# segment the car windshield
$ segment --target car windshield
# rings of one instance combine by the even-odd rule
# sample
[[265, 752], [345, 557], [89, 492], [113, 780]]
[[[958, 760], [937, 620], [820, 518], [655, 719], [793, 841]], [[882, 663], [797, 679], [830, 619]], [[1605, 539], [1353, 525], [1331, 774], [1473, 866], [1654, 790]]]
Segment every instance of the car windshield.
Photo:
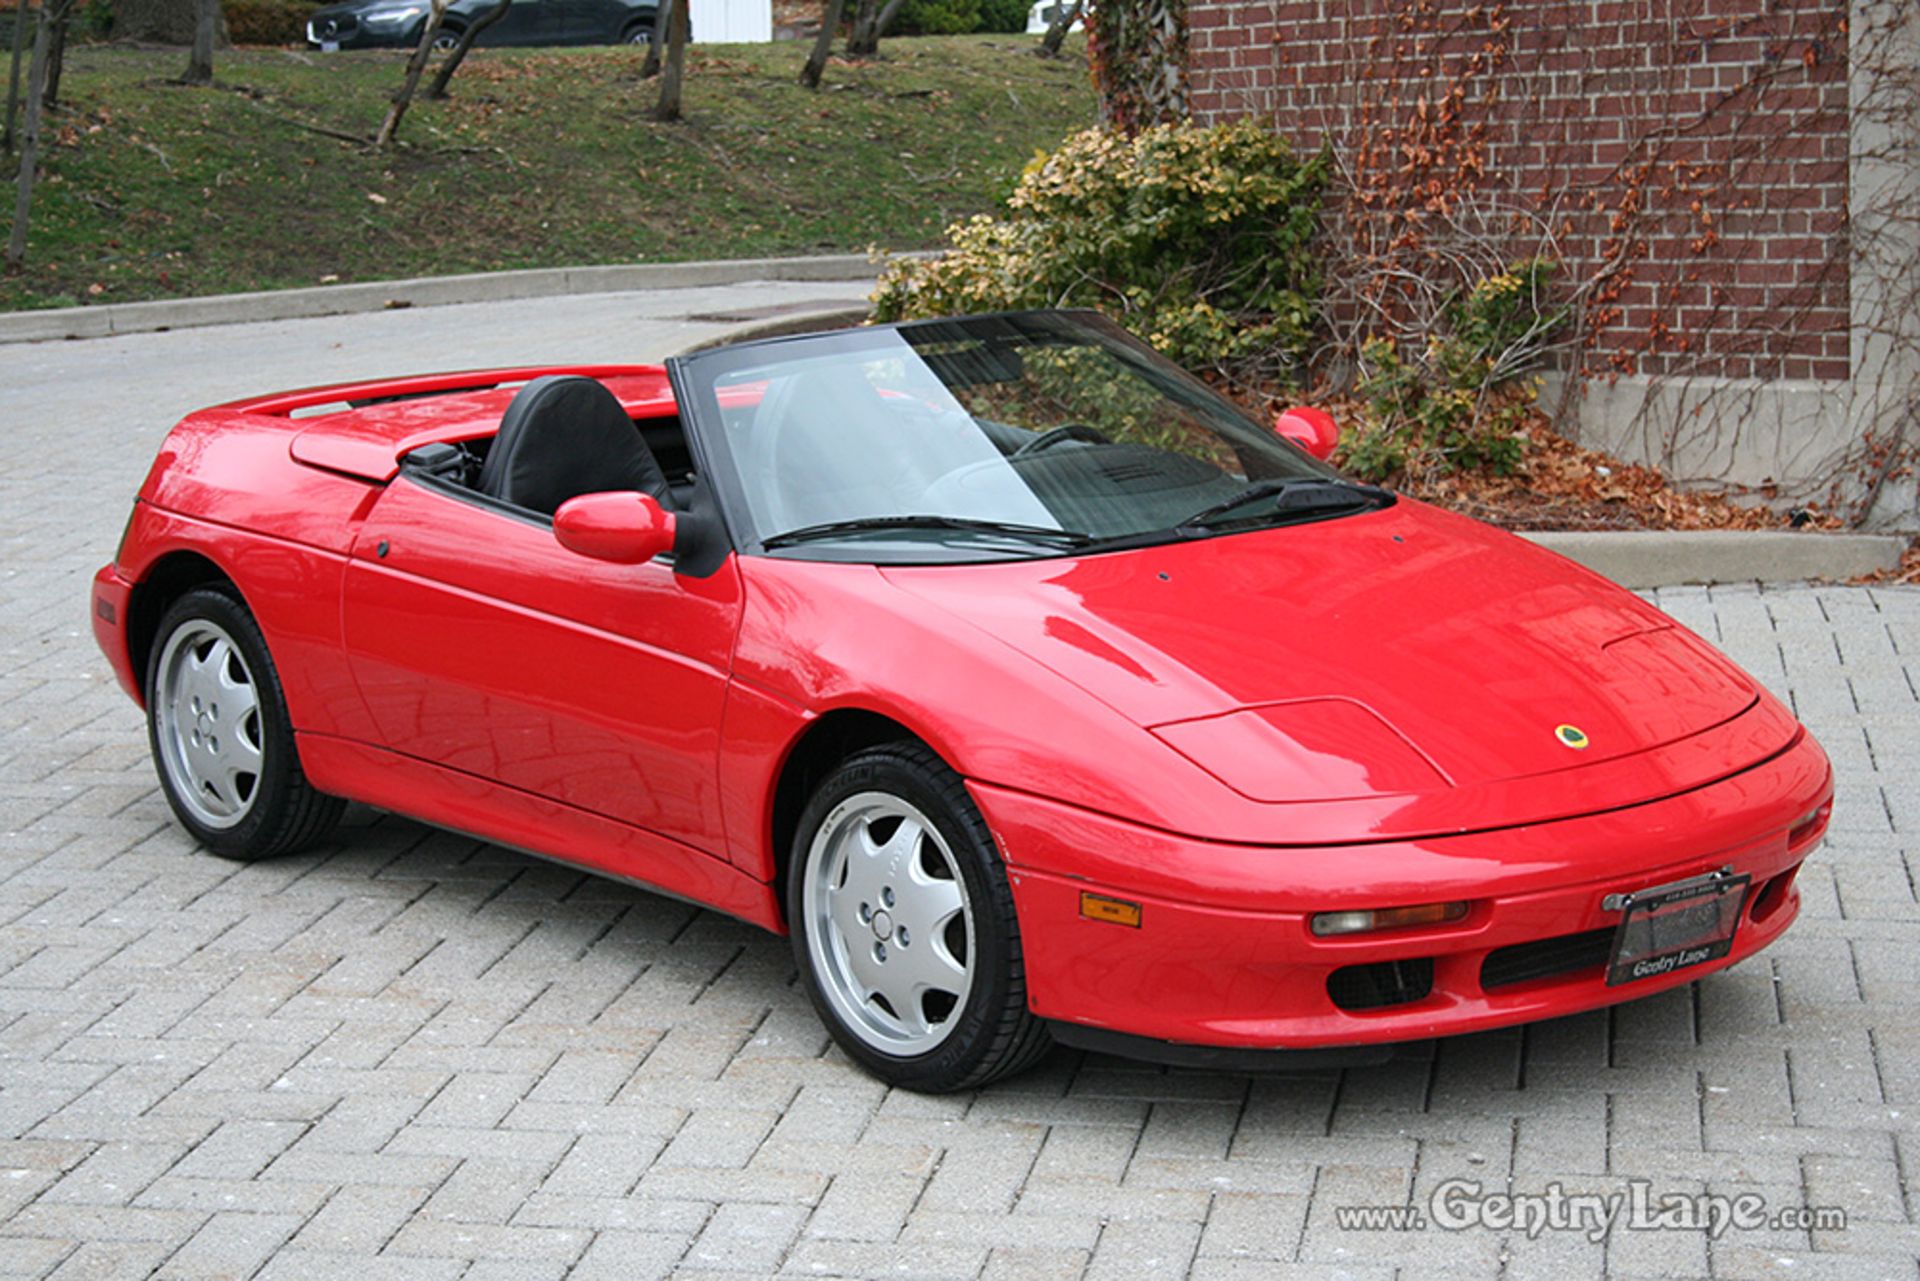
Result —
[[1391, 502], [1385, 492], [1352, 484], [1094, 313], [1037, 312], [910, 323], [716, 349], [673, 362], [684, 403], [690, 407], [740, 546], [770, 554], [880, 562], [974, 560], [1071, 554], [1336, 517]]

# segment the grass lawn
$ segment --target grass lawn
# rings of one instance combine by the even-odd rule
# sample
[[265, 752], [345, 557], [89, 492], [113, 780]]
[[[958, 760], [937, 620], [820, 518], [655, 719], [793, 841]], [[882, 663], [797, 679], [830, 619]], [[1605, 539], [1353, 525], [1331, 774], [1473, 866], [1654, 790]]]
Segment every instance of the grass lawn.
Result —
[[415, 101], [396, 150], [381, 155], [315, 130], [370, 137], [400, 79], [403, 53], [379, 51], [332, 54], [256, 49], [221, 54], [213, 91], [166, 84], [184, 65], [184, 52], [77, 46], [68, 52], [63, 109], [51, 118], [24, 270], [0, 277], [0, 309], [22, 309], [534, 266], [722, 258], [932, 246], [951, 220], [993, 207], [1034, 152], [1093, 122], [1095, 107], [1078, 39], [1058, 61], [1033, 57], [1034, 37], [970, 36], [887, 40], [877, 61], [830, 65], [819, 93], [797, 86], [802, 43], [690, 48], [683, 123], [663, 126], [648, 119], [657, 87], [637, 80], [638, 49], [477, 50], [441, 102]]

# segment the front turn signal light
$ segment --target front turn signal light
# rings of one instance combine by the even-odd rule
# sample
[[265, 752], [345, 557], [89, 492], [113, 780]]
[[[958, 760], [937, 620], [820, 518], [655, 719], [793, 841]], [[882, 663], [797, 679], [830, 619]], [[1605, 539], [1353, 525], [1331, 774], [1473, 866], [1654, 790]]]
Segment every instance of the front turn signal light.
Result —
[[1831, 815], [1832, 803], [1828, 801], [1809, 813], [1796, 823], [1789, 833], [1787, 843], [1789, 851], [1796, 851], [1823, 834]]
[[1115, 924], [1137, 929], [1142, 925], [1142, 907], [1138, 903], [1083, 891], [1080, 896], [1080, 915], [1085, 919]]
[[1321, 937], [1365, 933], [1411, 926], [1443, 924], [1463, 919], [1468, 914], [1468, 902], [1451, 902], [1387, 909], [1335, 911], [1315, 914], [1310, 919], [1311, 933]]

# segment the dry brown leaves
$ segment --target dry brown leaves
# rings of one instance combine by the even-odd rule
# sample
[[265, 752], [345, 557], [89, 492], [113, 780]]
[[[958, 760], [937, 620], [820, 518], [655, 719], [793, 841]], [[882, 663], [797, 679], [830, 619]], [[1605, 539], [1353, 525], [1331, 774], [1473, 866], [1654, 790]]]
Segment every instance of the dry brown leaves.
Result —
[[1857, 585], [1903, 585], [1920, 586], [1920, 539], [1915, 539], [1909, 546], [1896, 566], [1851, 580]]
[[[1731, 494], [1679, 490], [1655, 469], [1626, 463], [1604, 452], [1583, 448], [1558, 433], [1545, 413], [1536, 407], [1529, 410], [1518, 431], [1524, 443], [1520, 469], [1507, 476], [1476, 472], [1439, 473], [1402, 479], [1395, 487], [1408, 495], [1510, 529], [1631, 530], [1658, 529], [1696, 530], [1839, 529], [1839, 519], [1813, 508], [1790, 514], [1767, 508], [1756, 495], [1744, 503]], [[1344, 400], [1327, 405], [1339, 422], [1357, 422], [1363, 410], [1358, 401]]]

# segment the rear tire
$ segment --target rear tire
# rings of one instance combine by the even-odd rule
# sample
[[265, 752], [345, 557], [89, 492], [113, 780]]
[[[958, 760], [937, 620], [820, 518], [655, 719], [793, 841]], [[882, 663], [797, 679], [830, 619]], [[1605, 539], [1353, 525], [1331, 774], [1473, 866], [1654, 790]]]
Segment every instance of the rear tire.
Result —
[[1021, 943], [1007, 875], [984, 822], [956, 772], [920, 743], [898, 742], [858, 752], [824, 778], [800, 818], [786, 888], [792, 942], [803, 985], [837, 1044], [856, 1062], [887, 1083], [930, 1094], [974, 1088], [1033, 1066], [1052, 1044], [1044, 1024], [1028, 1011]]
[[312, 789], [302, 771], [282, 689], [264, 639], [252, 615], [229, 588], [201, 587], [185, 593], [161, 616], [146, 675], [149, 742], [164, 794], [182, 826], [212, 854], [244, 862], [292, 852], [323, 838], [338, 821], [345, 802]]

